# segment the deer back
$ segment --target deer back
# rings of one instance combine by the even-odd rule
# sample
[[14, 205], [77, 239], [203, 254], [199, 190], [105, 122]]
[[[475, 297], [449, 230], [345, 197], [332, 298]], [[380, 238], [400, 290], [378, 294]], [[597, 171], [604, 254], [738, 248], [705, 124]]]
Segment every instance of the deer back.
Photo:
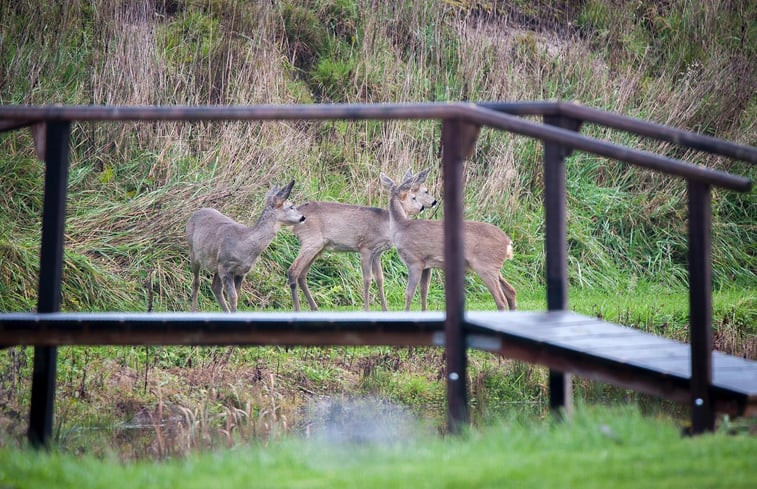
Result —
[[188, 221], [186, 228], [190, 251], [190, 258], [193, 263], [197, 263], [210, 270], [216, 270], [219, 260], [222, 260], [234, 252], [234, 244], [244, 239], [249, 228], [237, 222], [212, 208], [204, 208], [195, 212]]
[[473, 221], [464, 221], [464, 252], [467, 266], [475, 270], [486, 268], [501, 268], [505, 261], [513, 257], [513, 250], [512, 241], [508, 235], [498, 227], [488, 223]]
[[389, 242], [388, 227], [389, 218], [387, 210], [378, 208], [330, 202], [309, 202], [298, 207], [299, 211], [306, 217], [305, 221], [294, 226], [293, 231], [303, 245], [310, 244], [319, 244], [333, 250], [342, 251], [356, 250], [364, 247], [373, 248], [380, 244]]
[[[406, 263], [421, 262], [424, 268], [435, 267], [444, 267], [444, 221], [418, 220], [408, 220], [396, 224], [392, 240], [400, 255]], [[513, 257], [512, 241], [501, 229], [488, 223], [472, 221], [465, 221], [463, 225], [464, 251], [466, 266], [476, 270], [482, 268], [494, 267], [501, 268], [505, 261]]]

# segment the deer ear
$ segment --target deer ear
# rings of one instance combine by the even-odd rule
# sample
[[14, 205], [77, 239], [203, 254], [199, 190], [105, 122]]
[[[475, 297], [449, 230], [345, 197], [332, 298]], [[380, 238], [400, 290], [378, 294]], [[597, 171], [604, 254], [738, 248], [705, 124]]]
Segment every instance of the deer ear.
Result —
[[413, 186], [413, 180], [403, 182], [400, 186], [396, 188], [396, 191], [400, 194], [404, 194], [408, 192]]
[[276, 190], [273, 194], [269, 200], [269, 204], [274, 207], [279, 207], [286, 201], [290, 194], [295, 181], [293, 179], [288, 185], [282, 188], [277, 186], [275, 188]]
[[402, 181], [397, 188], [400, 190], [409, 190], [415, 183], [415, 177], [412, 172], [407, 172], [403, 178], [402, 177]]
[[408, 169], [405, 173], [402, 178], [402, 181], [406, 181], [408, 179], [413, 177], [412, 169]]
[[429, 173], [430, 173], [430, 167], [425, 169], [418, 173], [415, 177], [415, 183], [418, 184], [425, 182]]
[[411, 171], [408, 171], [405, 175], [401, 181], [400, 188], [410, 188], [415, 181], [416, 181], [416, 177], [413, 175]]
[[286, 200], [289, 196], [293, 187], [295, 180], [291, 180], [289, 184], [277, 193], [277, 197], [281, 198], [281, 200]]
[[394, 181], [384, 173], [380, 173], [380, 181], [383, 186], [391, 190], [395, 185]]
[[275, 197], [280, 190], [280, 187], [277, 185], [273, 185], [267, 192], [265, 196], [265, 200], [266, 204], [271, 205]]

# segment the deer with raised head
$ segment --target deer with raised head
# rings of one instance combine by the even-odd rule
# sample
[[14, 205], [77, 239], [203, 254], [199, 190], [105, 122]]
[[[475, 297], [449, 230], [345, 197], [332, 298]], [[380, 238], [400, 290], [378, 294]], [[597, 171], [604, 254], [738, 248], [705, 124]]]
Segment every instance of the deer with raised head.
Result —
[[[197, 303], [201, 268], [209, 270], [213, 275], [211, 290], [225, 312], [236, 312], [241, 284], [246, 274], [251, 270], [260, 254], [267, 248], [282, 226], [291, 226], [304, 221], [305, 217], [288, 199], [294, 183], [293, 179], [288, 185], [282, 188], [274, 186], [266, 194], [264, 207], [256, 223], [250, 227], [238, 223], [213, 208], [204, 208], [195, 212], [187, 222], [186, 231], [189, 244], [190, 265], [194, 276], [192, 287], [192, 311], [197, 311], [198, 307]], [[224, 296], [224, 290], [228, 300], [228, 306]]]
[[[381, 254], [392, 246], [389, 234], [389, 214], [386, 209], [330, 202], [310, 202], [299, 206], [299, 210], [307, 217], [305, 221], [294, 226], [293, 231], [298, 238], [301, 245], [299, 254], [288, 270], [289, 283], [295, 311], [299, 311], [300, 307], [297, 286], [301, 288], [312, 311], [318, 308], [309, 291], [306, 279], [307, 274], [314, 260], [325, 250], [360, 253], [363, 282], [364, 310], [370, 311], [370, 288], [372, 277], [375, 278], [382, 309], [386, 311], [387, 307], [383, 284], [383, 270], [381, 264]], [[407, 207], [407, 215], [414, 215], [437, 204], [424, 184], [428, 171], [426, 170], [421, 178], [408, 171], [404, 177], [413, 179], [413, 184], [400, 205]]]
[[[405, 310], [410, 310], [410, 306], [418, 284], [421, 280], [422, 310], [426, 310], [426, 300], [431, 268], [444, 268], [444, 222], [440, 221], [409, 219], [405, 202], [414, 182], [412, 178], [406, 178], [398, 185], [390, 178], [382, 173], [380, 177], [381, 184], [390, 190], [389, 210], [391, 239], [401, 258], [408, 268], [408, 281], [405, 297]], [[516, 291], [501, 275], [501, 269], [505, 261], [513, 257], [513, 245], [511, 240], [501, 229], [488, 223], [472, 221], [464, 221], [463, 233], [465, 266], [481, 277], [494, 299], [498, 310], [516, 310]], [[420, 206], [415, 202], [416, 209]], [[422, 172], [417, 177], [423, 177]]]

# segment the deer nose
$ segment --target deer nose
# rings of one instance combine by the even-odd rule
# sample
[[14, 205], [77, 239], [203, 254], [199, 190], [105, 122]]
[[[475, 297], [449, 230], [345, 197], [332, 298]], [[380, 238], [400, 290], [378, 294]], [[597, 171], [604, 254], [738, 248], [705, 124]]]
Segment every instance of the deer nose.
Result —
[[437, 202], [436, 198], [432, 203], [431, 206], [432, 207], [436, 206]]
[[306, 219], [307, 218], [303, 215], [300, 219], [299, 221], [302, 222], [304, 222]]

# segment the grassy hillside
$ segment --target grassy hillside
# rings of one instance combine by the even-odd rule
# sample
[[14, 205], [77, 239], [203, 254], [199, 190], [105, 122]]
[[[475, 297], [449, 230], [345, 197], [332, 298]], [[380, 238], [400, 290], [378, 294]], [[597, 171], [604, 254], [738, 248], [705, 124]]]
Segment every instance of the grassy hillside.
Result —
[[[233, 104], [571, 99], [595, 107], [753, 145], [757, 145], [757, 34], [754, 2], [624, 2], [609, 0], [562, 2], [295, 0], [276, 2], [164, 0], [86, 2], [74, 0], [63, 5], [0, 1], [0, 104]], [[428, 122], [336, 122], [79, 124], [73, 125], [62, 308], [69, 311], [189, 310], [191, 280], [183, 227], [196, 208], [212, 206], [244, 223], [254, 222], [269, 186], [296, 178], [293, 201], [334, 200], [383, 206], [388, 198], [377, 181], [380, 171], [398, 177], [408, 168], [431, 167], [431, 189], [440, 197], [439, 124]], [[570, 276], [574, 309], [686, 339], [686, 190], [684, 182], [580, 153], [568, 159]], [[328, 354], [297, 350], [294, 361], [276, 349], [241, 355], [210, 349], [86, 349], [62, 350], [64, 409], [79, 421], [98, 403], [74, 397], [78, 385], [87, 394], [121, 378], [133, 390], [123, 410], [131, 416], [144, 406], [163, 406], [158, 378], [176, 388], [194, 371], [167, 369], [217, 365], [222, 360], [237, 366], [293, 363], [274, 372], [295, 373], [300, 362], [313, 368], [288, 392], [360, 391], [372, 370], [360, 377], [358, 362], [390, 362], [373, 350], [359, 353], [335, 367]], [[466, 168], [466, 217], [499, 225], [514, 239], [516, 255], [503, 269], [524, 308], [543, 308], [542, 148], [536, 141], [485, 129]], [[27, 131], [0, 134], [0, 311], [30, 311], [36, 306], [43, 172]], [[757, 195], [713, 190], [713, 243], [716, 337], [719, 347], [754, 358], [757, 350]], [[299, 250], [293, 234], [282, 231], [248, 276], [240, 298], [240, 310], [292, 308], [285, 272]], [[330, 254], [317, 261], [309, 276], [315, 299], [325, 307], [360, 309], [361, 281], [357, 254]], [[526, 376], [528, 382], [508, 402], [528, 396], [543, 402], [543, 373], [515, 364], [482, 359], [481, 391], [498, 400], [496, 388]], [[757, 171], [748, 165], [589, 126], [583, 133], [756, 178]], [[28, 349], [11, 349], [1, 354], [6, 411], [23, 412], [28, 393], [22, 383], [29, 373]], [[413, 394], [432, 407], [440, 397], [436, 366], [426, 368], [426, 381], [389, 382], [384, 376], [374, 389], [412, 404]], [[401, 308], [406, 268], [392, 251], [384, 256], [387, 296], [393, 308]], [[480, 279], [468, 278], [470, 307], [493, 308], [493, 303]], [[265, 412], [264, 402], [248, 393], [217, 405]], [[201, 291], [201, 309], [217, 310], [206, 276]], [[431, 308], [444, 307], [439, 272], [432, 285]], [[442, 218], [440, 208], [427, 217]]]
[[[3, 2], [1, 53], [3, 64], [1, 103], [138, 104], [197, 104], [566, 99], [750, 144], [755, 144], [754, 48], [753, 12], [721, 1], [699, 7], [686, 2], [637, 7], [593, 1], [568, 9], [538, 3], [390, 2], [320, 0], [249, 4], [245, 2], [72, 2], [67, 8]], [[407, 168], [433, 167], [432, 177], [439, 178], [437, 123], [408, 122], [83, 124], [74, 126], [66, 262], [65, 310], [145, 310], [145, 279], [153, 273], [157, 309], [186, 310], [189, 284], [183, 226], [191, 211], [212, 205], [244, 222], [251, 222], [261, 207], [262, 196], [271, 184], [297, 178], [294, 200], [331, 199], [383, 206], [386, 199], [376, 181], [380, 171], [399, 176]], [[571, 278], [577, 286], [623, 288], [639, 279], [680, 286], [685, 279], [685, 184], [580, 153], [569, 161]], [[518, 254], [505, 272], [520, 289], [539, 289], [542, 282], [541, 147], [532, 140], [485, 130], [467, 170], [466, 216], [498, 224], [513, 236]], [[2, 310], [33, 309], [43, 166], [33, 158], [29, 136], [21, 132], [2, 135], [4, 178], [2, 184]], [[715, 285], [754, 285], [754, 195], [715, 191]], [[288, 308], [290, 301], [283, 276], [297, 249], [296, 240], [285, 234], [279, 238], [245, 286], [245, 308]], [[356, 256], [329, 255], [312, 274], [319, 300], [325, 304], [353, 305], [360, 274], [333, 272], [356, 268]], [[744, 165], [589, 127], [585, 132], [707, 165], [753, 175]], [[402, 266], [396, 258], [388, 259], [392, 290], [401, 289]]]

